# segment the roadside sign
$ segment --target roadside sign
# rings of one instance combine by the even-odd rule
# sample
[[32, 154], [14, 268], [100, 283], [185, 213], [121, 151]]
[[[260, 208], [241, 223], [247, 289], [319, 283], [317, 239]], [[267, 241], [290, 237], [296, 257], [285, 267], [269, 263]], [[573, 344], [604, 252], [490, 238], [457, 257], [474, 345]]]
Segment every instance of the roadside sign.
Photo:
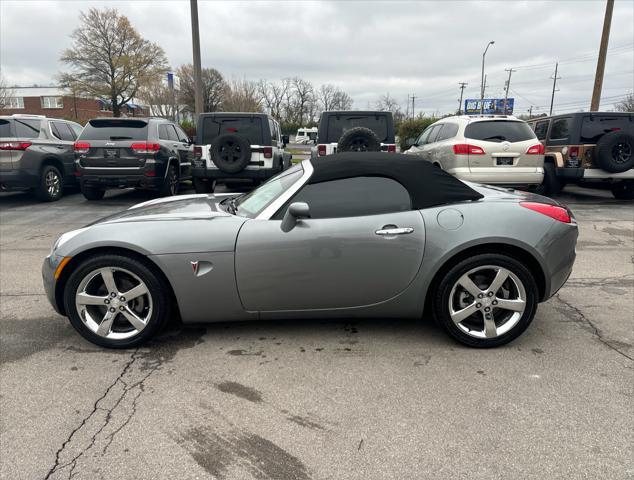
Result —
[[504, 111], [504, 98], [497, 98], [495, 99], [466, 99], [464, 111], [466, 115], [473, 115], [480, 114], [480, 107], [482, 102], [483, 104], [482, 114], [513, 114], [514, 98], [507, 98], [506, 105], [506, 111]]

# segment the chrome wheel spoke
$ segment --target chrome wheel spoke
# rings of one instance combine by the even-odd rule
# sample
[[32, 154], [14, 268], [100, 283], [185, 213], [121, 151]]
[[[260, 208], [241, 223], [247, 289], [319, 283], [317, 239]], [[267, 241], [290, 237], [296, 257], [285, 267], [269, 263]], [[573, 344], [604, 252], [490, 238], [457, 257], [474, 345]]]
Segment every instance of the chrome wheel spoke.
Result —
[[458, 280], [458, 284], [461, 286], [475, 298], [480, 294], [484, 292], [475, 284], [467, 274], [465, 274]]
[[82, 293], [77, 294], [77, 302], [81, 305], [99, 305], [104, 306], [105, 302], [109, 297], [107, 296], [101, 296], [91, 295], [85, 292], [80, 292]]
[[484, 333], [487, 338], [493, 338], [497, 336], [497, 328], [494, 319], [492, 315], [483, 315], [484, 321]]
[[458, 324], [473, 314], [478, 311], [478, 309], [475, 302], [467, 307], [462, 309], [455, 312], [451, 312], [451, 317], [454, 323]]
[[122, 292], [121, 295], [122, 296], [126, 299], [126, 302], [148, 293], [148, 290], [145, 284], [142, 283], [131, 289], [126, 292]]
[[116, 312], [112, 312], [108, 310], [101, 322], [96, 332], [99, 336], [105, 337], [109, 335], [111, 331], [112, 324], [117, 314]]
[[499, 308], [516, 312], [523, 312], [525, 308], [526, 303], [522, 298], [510, 300], [512, 299], [496, 298], [497, 303], [496, 307]]
[[103, 268], [99, 271], [101, 275], [108, 292], [117, 292], [117, 287], [114, 279], [113, 272], [111, 268]]
[[495, 295], [509, 276], [509, 271], [503, 268], [498, 268], [496, 275], [491, 284], [487, 290]]
[[132, 311], [129, 308], [125, 307], [121, 312], [123, 315], [131, 324], [136, 330], [141, 331], [146, 325], [146, 323]]

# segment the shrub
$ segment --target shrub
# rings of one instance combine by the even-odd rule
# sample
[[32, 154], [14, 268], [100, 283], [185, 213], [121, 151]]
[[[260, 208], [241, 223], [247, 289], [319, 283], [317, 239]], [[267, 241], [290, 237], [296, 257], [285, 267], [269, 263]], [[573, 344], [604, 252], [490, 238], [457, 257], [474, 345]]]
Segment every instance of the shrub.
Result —
[[189, 137], [195, 137], [196, 133], [196, 126], [194, 122], [190, 120], [184, 120], [180, 122], [181, 129], [182, 128]]
[[397, 135], [398, 133], [401, 152], [410, 147], [405, 144], [410, 137], [416, 139], [422, 132], [426, 128], [433, 123], [437, 121], [437, 119], [433, 117], [418, 117], [420, 118], [405, 120], [399, 124]]

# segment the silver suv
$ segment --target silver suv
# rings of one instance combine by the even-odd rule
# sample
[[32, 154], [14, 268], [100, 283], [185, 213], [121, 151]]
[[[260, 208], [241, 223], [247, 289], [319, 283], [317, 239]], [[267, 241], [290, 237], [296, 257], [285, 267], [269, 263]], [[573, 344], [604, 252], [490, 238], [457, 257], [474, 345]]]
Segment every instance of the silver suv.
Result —
[[542, 184], [544, 176], [544, 148], [528, 124], [514, 117], [505, 115], [492, 115], [488, 116], [457, 116], [444, 118], [426, 128], [417, 139], [409, 139], [407, 143], [412, 146], [404, 153], [421, 157], [462, 180], [491, 184], [515, 186], [538, 186]]
[[0, 190], [31, 190], [40, 201], [55, 201], [61, 198], [65, 187], [76, 184], [73, 145], [83, 127], [74, 122], [60, 119], [47, 118], [39, 115], [16, 114], [9, 116], [0, 116]]

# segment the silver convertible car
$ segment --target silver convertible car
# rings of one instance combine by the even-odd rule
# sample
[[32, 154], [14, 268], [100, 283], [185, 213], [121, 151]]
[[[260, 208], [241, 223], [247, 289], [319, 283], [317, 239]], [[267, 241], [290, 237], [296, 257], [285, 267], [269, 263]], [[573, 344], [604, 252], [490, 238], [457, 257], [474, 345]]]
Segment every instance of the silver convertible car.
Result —
[[578, 229], [570, 210], [547, 198], [528, 193], [464, 183], [425, 161], [395, 153], [341, 153], [301, 162], [244, 195], [191, 195], [148, 201], [59, 237], [43, 265], [44, 284], [50, 302], [59, 313], [67, 316], [76, 330], [91, 342], [105, 347], [128, 348], [149, 340], [172, 317], [180, 317], [184, 324], [262, 319], [343, 318], [421, 318], [428, 311], [455, 340], [474, 347], [495, 347], [513, 340], [526, 329], [534, 317], [538, 303], [547, 300], [566, 282], [573, 266]]

